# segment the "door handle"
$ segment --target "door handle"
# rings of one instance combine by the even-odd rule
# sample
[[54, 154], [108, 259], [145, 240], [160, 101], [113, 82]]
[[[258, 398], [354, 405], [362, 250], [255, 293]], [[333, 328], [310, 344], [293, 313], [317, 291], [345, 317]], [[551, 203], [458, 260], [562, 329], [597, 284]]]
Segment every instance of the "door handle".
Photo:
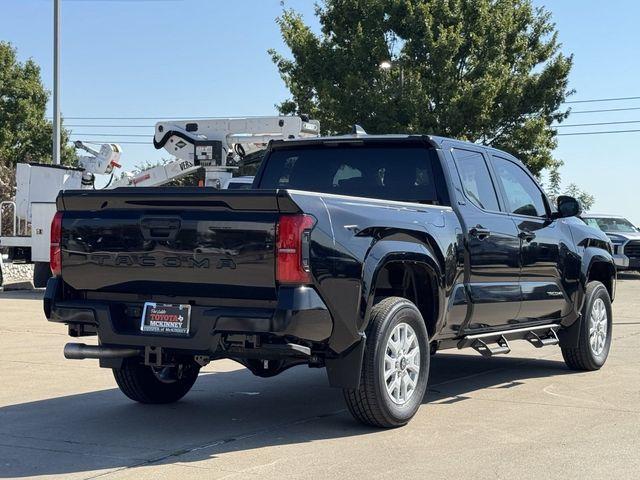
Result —
[[148, 240], [174, 240], [179, 231], [181, 223], [179, 218], [152, 218], [147, 217], [140, 220], [140, 224], [141, 230], [144, 238]]
[[526, 242], [531, 242], [534, 238], [535, 240], [536, 236], [535, 233], [523, 231], [521, 231], [518, 235], [518, 237], [522, 240]]
[[478, 238], [479, 240], [483, 240], [491, 235], [491, 233], [488, 229], [477, 226], [478, 227], [474, 227], [469, 230], [469, 235]]

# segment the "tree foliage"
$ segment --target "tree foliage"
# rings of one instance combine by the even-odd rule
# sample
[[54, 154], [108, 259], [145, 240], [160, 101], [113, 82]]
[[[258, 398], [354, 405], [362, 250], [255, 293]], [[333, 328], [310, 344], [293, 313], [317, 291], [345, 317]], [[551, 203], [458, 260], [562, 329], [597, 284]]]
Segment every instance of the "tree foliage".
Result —
[[562, 186], [561, 176], [559, 170], [563, 163], [559, 161], [549, 168], [546, 181], [544, 184], [546, 194], [550, 199], [551, 201], [555, 202], [558, 196], [563, 195], [571, 196], [577, 199], [581, 205], [584, 212], [589, 211], [595, 202], [595, 197], [587, 192], [580, 189], [575, 183], [571, 183], [563, 189]]
[[[548, 12], [541, 8], [534, 8], [529, 0], [326, 0], [315, 8], [322, 30], [316, 35], [296, 11], [286, 9], [277, 20], [291, 57], [269, 50], [292, 97], [278, 106], [282, 114], [306, 113], [320, 120], [324, 131], [346, 133], [355, 122], [371, 133], [404, 132], [438, 134], [481, 143], [508, 151], [520, 158], [536, 174], [557, 164], [552, 155], [557, 140], [551, 122], [564, 120], [568, 113], [560, 108], [567, 94], [572, 57], [561, 54], [557, 32]], [[379, 68], [383, 61], [391, 61], [392, 68], [386, 70]]]
[[[46, 106], [49, 96], [42, 83], [39, 66], [30, 59], [21, 64], [17, 59], [16, 51], [9, 43], [0, 41], [0, 201], [13, 199], [15, 192], [15, 165], [20, 162], [33, 162], [50, 163], [52, 159], [52, 123], [45, 118]], [[62, 129], [62, 163], [73, 164], [76, 159], [74, 149], [67, 146], [68, 132]], [[3, 224], [8, 225], [9, 213], [8, 209], [4, 214]]]
[[[0, 41], [0, 200], [12, 200], [15, 194], [15, 167], [18, 162], [32, 162], [51, 163], [53, 146], [53, 125], [45, 117], [49, 93], [45, 89], [40, 78], [40, 67], [32, 60], [21, 63], [17, 60], [16, 51], [9, 43]], [[69, 136], [67, 131], [62, 129], [62, 163], [75, 164], [76, 157], [74, 149], [66, 145]], [[0, 215], [0, 222], [4, 221], [3, 226], [10, 220], [10, 209]]]
[[[0, 41], [0, 163], [6, 166], [13, 166], [17, 163], [30, 161], [48, 163], [52, 161], [52, 123], [45, 118], [46, 106], [50, 94], [42, 84], [39, 67], [31, 58], [23, 63], [17, 60], [16, 50], [8, 43]], [[75, 159], [74, 148], [64, 146], [62, 153], [63, 163], [72, 163]], [[63, 130], [62, 141], [65, 146], [68, 139], [68, 132]]]

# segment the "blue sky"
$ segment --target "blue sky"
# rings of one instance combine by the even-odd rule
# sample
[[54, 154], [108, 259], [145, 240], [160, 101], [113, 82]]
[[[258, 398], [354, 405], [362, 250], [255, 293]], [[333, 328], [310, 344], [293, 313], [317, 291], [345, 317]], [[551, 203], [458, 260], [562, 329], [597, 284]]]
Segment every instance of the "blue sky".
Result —
[[[275, 113], [274, 105], [288, 95], [266, 51], [272, 47], [285, 52], [275, 20], [281, 11], [280, 0], [62, 0], [62, 111], [68, 125], [153, 125], [154, 120], [75, 120], [70, 117], [174, 117], [270, 115]], [[595, 0], [536, 0], [535, 5], [543, 5], [551, 12], [559, 30], [564, 53], [574, 53], [574, 65], [569, 85], [577, 91], [572, 100], [640, 96], [640, 29], [637, 24], [640, 13], [640, 1], [617, 0], [613, 9]], [[620, 213], [640, 225], [640, 132], [603, 135], [561, 136], [556, 155], [566, 162], [562, 172], [565, 183], [574, 182], [596, 196], [595, 212]], [[33, 58], [42, 68], [43, 80], [49, 89], [52, 85], [52, 0], [0, 0], [0, 40], [8, 40], [18, 48], [20, 59]], [[124, 137], [123, 134], [152, 135], [152, 128], [129, 128], [73, 126], [74, 137], [104, 141], [146, 141], [146, 137]], [[640, 120], [640, 110], [573, 114], [565, 124]], [[169, 156], [163, 151], [156, 151], [149, 140], [149, 145], [124, 144], [123, 164], [126, 170], [146, 161]], [[619, 108], [640, 107], [640, 100], [571, 105], [574, 111]], [[561, 128], [562, 133], [609, 130], [640, 129], [639, 124]], [[316, 24], [311, 0], [287, 0], [286, 4], [303, 13], [308, 22]], [[113, 133], [114, 137], [97, 137], [95, 133]]]

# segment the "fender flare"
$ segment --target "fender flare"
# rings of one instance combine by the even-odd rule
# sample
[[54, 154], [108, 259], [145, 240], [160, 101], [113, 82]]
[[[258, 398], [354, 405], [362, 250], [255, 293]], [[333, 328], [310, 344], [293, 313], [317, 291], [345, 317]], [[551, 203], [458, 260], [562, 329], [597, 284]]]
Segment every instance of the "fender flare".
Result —
[[[407, 263], [418, 264], [426, 268], [434, 281], [438, 298], [438, 317], [444, 310], [444, 296], [442, 291], [444, 283], [444, 274], [434, 251], [428, 246], [422, 243], [393, 240], [381, 240], [374, 245], [368, 253], [363, 266], [359, 318], [361, 322], [358, 326], [359, 331], [363, 332], [367, 329], [369, 315], [374, 303], [375, 290], [380, 272], [391, 263]], [[439, 319], [435, 319], [437, 324]]]
[[607, 268], [612, 279], [611, 290], [611, 300], [613, 300], [615, 295], [615, 290], [616, 270], [614, 260], [611, 254], [604, 249], [593, 247], [587, 247], [583, 254], [583, 260], [581, 264], [580, 281], [580, 287], [576, 304], [576, 311], [581, 311], [584, 301], [584, 292], [585, 294], [587, 284], [594, 266], [597, 264], [606, 264]]
[[558, 336], [563, 347], [568, 348], [575, 348], [578, 344], [579, 339], [582, 326], [582, 318], [581, 311], [584, 305], [586, 288], [593, 267], [598, 264], [605, 264], [612, 278], [611, 287], [612, 301], [615, 290], [616, 276], [616, 271], [613, 258], [610, 253], [603, 249], [595, 247], [587, 247], [583, 253], [580, 271], [579, 283], [580, 287], [577, 291], [574, 308], [574, 313], [570, 318], [562, 322], [564, 328], [558, 330]]
[[434, 286], [437, 290], [438, 300], [438, 318], [435, 325], [442, 323], [444, 307], [444, 277], [440, 264], [434, 251], [428, 246], [422, 243], [405, 240], [386, 240], [382, 239], [375, 243], [368, 252], [363, 265], [360, 301], [358, 315], [358, 330], [361, 336], [361, 340], [350, 348], [346, 354], [339, 358], [326, 360], [327, 371], [329, 384], [333, 387], [356, 389], [359, 385], [366, 338], [365, 332], [368, 325], [369, 314], [374, 304], [375, 289], [380, 271], [393, 262], [418, 264], [429, 270], [432, 277], [436, 282]]

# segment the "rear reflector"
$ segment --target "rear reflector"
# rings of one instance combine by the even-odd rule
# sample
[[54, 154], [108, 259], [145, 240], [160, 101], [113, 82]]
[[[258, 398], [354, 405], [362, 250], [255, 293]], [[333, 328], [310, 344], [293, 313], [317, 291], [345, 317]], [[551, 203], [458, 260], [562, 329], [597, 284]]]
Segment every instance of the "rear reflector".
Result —
[[311, 230], [315, 224], [315, 220], [312, 216], [301, 214], [296, 215], [284, 215], [280, 216], [277, 228], [276, 257], [276, 278], [279, 283], [294, 283], [299, 284], [310, 283], [311, 279], [309, 260], [309, 238]]
[[50, 267], [53, 275], [58, 277], [61, 273], [61, 248], [62, 224], [62, 212], [56, 212], [53, 218], [51, 225], [50, 240], [51, 240], [50, 247]]

